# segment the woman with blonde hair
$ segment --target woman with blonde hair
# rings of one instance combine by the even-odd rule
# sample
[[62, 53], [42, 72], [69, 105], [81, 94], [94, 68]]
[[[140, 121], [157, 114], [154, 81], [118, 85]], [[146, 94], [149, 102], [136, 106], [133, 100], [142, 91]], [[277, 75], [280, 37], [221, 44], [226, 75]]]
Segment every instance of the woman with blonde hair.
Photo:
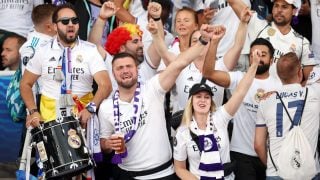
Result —
[[[190, 91], [189, 96], [180, 127], [177, 129], [177, 133], [174, 142], [174, 165], [176, 173], [181, 179], [234, 179], [234, 176], [232, 172], [226, 172], [225, 163], [230, 162], [230, 158], [229, 139], [227, 130], [227, 126], [232, 117], [237, 111], [253, 80], [259, 63], [261, 52], [257, 50], [254, 53], [254, 61], [251, 65], [246, 74], [240, 82], [233, 95], [223, 106], [216, 108], [212, 98], [213, 94], [210, 87], [203, 82], [193, 85]], [[189, 170], [187, 168], [187, 158], [188, 162]]]

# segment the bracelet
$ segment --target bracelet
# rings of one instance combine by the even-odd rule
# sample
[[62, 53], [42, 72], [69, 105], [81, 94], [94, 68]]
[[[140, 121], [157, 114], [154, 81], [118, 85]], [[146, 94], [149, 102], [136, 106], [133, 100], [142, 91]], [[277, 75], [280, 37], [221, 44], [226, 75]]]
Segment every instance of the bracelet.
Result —
[[29, 111], [29, 115], [31, 115], [36, 112], [39, 112], [38, 109], [32, 109], [30, 110]]
[[202, 36], [199, 37], [199, 41], [203, 46], [204, 44], [204, 46], [208, 44], [208, 42], [202, 39]]
[[155, 21], [157, 21], [161, 20], [161, 17], [157, 17], [159, 18], [151, 18]]

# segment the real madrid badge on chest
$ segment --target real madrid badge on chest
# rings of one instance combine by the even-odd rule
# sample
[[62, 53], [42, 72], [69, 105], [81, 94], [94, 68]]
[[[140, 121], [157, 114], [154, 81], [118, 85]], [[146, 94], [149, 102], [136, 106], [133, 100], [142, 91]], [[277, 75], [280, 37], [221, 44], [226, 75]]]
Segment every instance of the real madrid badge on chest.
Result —
[[276, 30], [271, 27], [267, 30], [268, 35], [270, 36], [274, 36], [276, 31]]
[[76, 60], [77, 62], [82, 63], [83, 62], [83, 58], [82, 55], [77, 55]]

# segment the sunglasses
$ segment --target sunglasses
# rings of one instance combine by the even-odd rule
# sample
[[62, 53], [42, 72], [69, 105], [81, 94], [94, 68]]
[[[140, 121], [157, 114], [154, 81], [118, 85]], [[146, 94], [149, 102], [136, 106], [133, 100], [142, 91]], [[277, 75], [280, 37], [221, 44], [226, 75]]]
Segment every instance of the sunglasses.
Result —
[[79, 23], [79, 18], [77, 17], [73, 17], [71, 18], [64, 18], [57, 20], [57, 23], [60, 22], [64, 25], [68, 25], [71, 20], [72, 24], [74, 24], [74, 25]]

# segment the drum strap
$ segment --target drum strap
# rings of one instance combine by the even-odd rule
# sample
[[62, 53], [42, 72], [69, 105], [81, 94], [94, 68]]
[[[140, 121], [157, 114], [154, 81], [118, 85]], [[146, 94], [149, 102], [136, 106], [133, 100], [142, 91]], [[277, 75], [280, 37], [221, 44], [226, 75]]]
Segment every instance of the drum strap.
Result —
[[172, 159], [170, 159], [170, 160], [159, 166], [154, 168], [142, 171], [127, 171], [120, 168], [118, 169], [122, 169], [120, 170], [125, 171], [131, 175], [129, 176], [135, 177], [140, 176], [144, 176], [153, 174], [159, 172], [168, 168], [172, 165]]

